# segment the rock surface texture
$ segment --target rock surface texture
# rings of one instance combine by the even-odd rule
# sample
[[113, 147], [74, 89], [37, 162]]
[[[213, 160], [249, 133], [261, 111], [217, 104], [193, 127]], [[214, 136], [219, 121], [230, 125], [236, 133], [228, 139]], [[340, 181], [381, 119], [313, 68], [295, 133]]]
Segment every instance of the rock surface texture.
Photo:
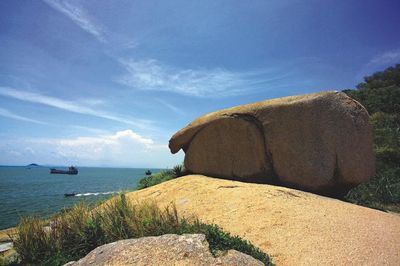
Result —
[[94, 265], [98, 266], [107, 265], [144, 265], [188, 265], [192, 266], [221, 265], [244, 266], [248, 265], [261, 266], [264, 264], [252, 257], [234, 250], [228, 251], [225, 255], [215, 258], [213, 257], [208, 248], [208, 243], [204, 235], [200, 234], [174, 235], [170, 234], [157, 237], [146, 237], [135, 239], [122, 240], [101, 246], [95, 249], [82, 259], [77, 262], [71, 262], [65, 265], [72, 266], [79, 266]]
[[168, 206], [171, 202], [175, 203], [179, 214], [188, 217], [194, 215], [204, 222], [217, 224], [227, 231], [234, 235], [239, 235], [261, 249], [272, 257], [273, 262], [277, 265], [373, 265], [400, 265], [400, 216], [383, 212], [298, 190], [263, 184], [256, 184], [219, 179], [196, 175], [192, 175], [179, 178], [145, 189], [128, 193], [126, 198], [133, 202], [144, 201], [155, 201], [161, 206]]
[[344, 193], [349, 189], [367, 180], [375, 174], [375, 160], [373, 150], [373, 138], [368, 113], [364, 107], [343, 93], [337, 92], [325, 92], [313, 94], [280, 98], [231, 108], [211, 113], [197, 119], [179, 131], [170, 139], [169, 146], [172, 153], [176, 153], [182, 148], [185, 152], [185, 168], [193, 173], [252, 182], [273, 183], [277, 182], [289, 186], [315, 192]]

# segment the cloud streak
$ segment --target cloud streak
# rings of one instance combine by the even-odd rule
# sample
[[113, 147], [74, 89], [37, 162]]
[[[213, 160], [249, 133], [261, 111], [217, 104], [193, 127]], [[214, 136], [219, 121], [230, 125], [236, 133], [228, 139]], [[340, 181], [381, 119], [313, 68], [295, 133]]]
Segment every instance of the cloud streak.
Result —
[[400, 61], [400, 49], [394, 49], [396, 50], [387, 51], [374, 56], [368, 62], [361, 66], [361, 67], [355, 76], [355, 82], [359, 82], [365, 78], [366, 74], [371, 73], [371, 74], [377, 71], [381, 71], [382, 67], [386, 67], [397, 63]]
[[396, 49], [398, 50], [389, 51], [378, 55], [372, 58], [367, 65], [368, 66], [379, 66], [394, 63], [398, 63], [396, 62], [400, 61], [400, 49]]
[[16, 99], [27, 102], [42, 104], [48, 106], [66, 111], [93, 116], [123, 123], [136, 126], [136, 127], [144, 129], [150, 127], [153, 122], [149, 120], [139, 119], [129, 119], [113, 114], [103, 111], [95, 109], [69, 101], [64, 100], [57, 98], [36, 93], [18, 90], [12, 88], [6, 87], [0, 87], [0, 95]]
[[163, 64], [156, 60], [152, 59], [138, 61], [132, 60], [118, 60], [127, 72], [123, 75], [115, 78], [115, 81], [126, 86], [141, 90], [158, 91], [162, 91], [171, 92], [188, 96], [201, 97], [220, 97], [240, 95], [255, 91], [263, 87], [267, 84], [272, 84], [289, 76], [290, 74], [271, 76], [270, 70], [239, 72], [233, 72], [221, 68], [207, 69], [181, 69]]
[[10, 118], [16, 120], [27, 122], [28, 122], [45, 125], [47, 123], [37, 120], [33, 119], [18, 115], [6, 109], [0, 107], [0, 116], [7, 117], [5, 118]]
[[[152, 59], [138, 60], [140, 61], [120, 59], [112, 55], [111, 57], [122, 65], [126, 71], [126, 73], [114, 79], [117, 83], [140, 90], [170, 92], [187, 96], [210, 98], [217, 98], [221, 97], [242, 95], [254, 92], [269, 85], [273, 85], [278, 81], [290, 75], [288, 74], [284, 75], [280, 74], [275, 77], [270, 75], [266, 75], [265, 71], [252, 71], [236, 72], [227, 70], [223, 68], [201, 69], [184, 69], [160, 63], [159, 61]], [[105, 31], [97, 24], [90, 17], [82, 8], [77, 5], [71, 4], [71, 1], [61, 0], [42, 0], [69, 18], [82, 29], [95, 37], [101, 42], [106, 42], [105, 35]], [[126, 48], [136, 48], [138, 44], [137, 41], [131, 41], [121, 45]], [[177, 113], [180, 111], [164, 104], [168, 108]]]
[[153, 99], [166, 107], [177, 114], [182, 115], [186, 114], [184, 112], [184, 111], [177, 107], [159, 98], [157, 98]]
[[60, 12], [66, 16], [70, 19], [83, 30], [94, 36], [97, 39], [102, 42], [105, 42], [104, 32], [100, 26], [96, 24], [92, 21], [87, 13], [81, 8], [77, 6], [72, 4], [71, 1], [53, 0], [42, 0], [47, 4], [53, 8]]

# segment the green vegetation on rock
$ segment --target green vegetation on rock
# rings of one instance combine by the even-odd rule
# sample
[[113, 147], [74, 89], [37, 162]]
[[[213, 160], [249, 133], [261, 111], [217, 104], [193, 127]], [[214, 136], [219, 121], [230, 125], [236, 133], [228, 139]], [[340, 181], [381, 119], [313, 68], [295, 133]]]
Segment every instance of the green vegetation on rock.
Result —
[[183, 164], [182, 164], [174, 166], [172, 169], [166, 170], [164, 170], [156, 174], [144, 177], [143, 178], [139, 180], [138, 184], [137, 189], [142, 189], [156, 185], [161, 183], [175, 178], [180, 177], [186, 174], [185, 168], [184, 168]]
[[365, 82], [358, 85], [356, 90], [344, 90], [344, 92], [361, 103], [368, 111], [371, 116], [371, 123], [373, 127], [374, 139], [374, 147], [377, 163], [377, 171], [376, 176], [366, 183], [360, 185], [349, 192], [346, 199], [354, 203], [379, 209], [386, 209], [396, 211], [400, 211], [400, 63], [393, 67], [389, 67], [385, 71], [376, 73], [365, 78]]
[[272, 265], [268, 255], [248, 242], [238, 237], [222, 231], [217, 225], [211, 225], [203, 223], [196, 219], [180, 218], [174, 205], [170, 206], [162, 210], [154, 203], [132, 204], [126, 200], [125, 195], [121, 195], [100, 206], [93, 210], [87, 205], [82, 203], [61, 214], [47, 226], [46, 221], [33, 217], [23, 218], [17, 228], [17, 232], [14, 238], [14, 245], [19, 257], [21, 264], [44, 265], [62, 265], [68, 261], [77, 260], [83, 257], [92, 250], [101, 245], [123, 239], [136, 238], [147, 236], [157, 236], [165, 234], [184, 234], [201, 233], [205, 235], [209, 245], [211, 253], [215, 255], [230, 249], [235, 249], [251, 256], [261, 261], [267, 265]]

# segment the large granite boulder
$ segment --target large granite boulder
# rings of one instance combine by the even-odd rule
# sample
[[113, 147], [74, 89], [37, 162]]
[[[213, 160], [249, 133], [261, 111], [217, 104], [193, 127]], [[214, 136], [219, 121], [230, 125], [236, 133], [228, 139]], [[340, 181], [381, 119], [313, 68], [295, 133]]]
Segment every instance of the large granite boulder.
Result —
[[373, 136], [368, 113], [363, 106], [343, 93], [337, 92], [324, 92], [312, 94], [280, 98], [231, 108], [211, 113], [197, 119], [179, 131], [170, 139], [169, 146], [172, 153], [176, 153], [182, 148], [185, 152], [185, 167], [189, 172], [224, 178], [253, 182], [278, 183], [314, 192], [339, 194], [347, 192], [351, 188], [367, 180], [375, 174], [375, 160], [373, 150]]
[[209, 250], [208, 243], [203, 234], [179, 235], [170, 234], [157, 237], [146, 237], [135, 239], [122, 240], [101, 246], [95, 249], [86, 256], [77, 262], [71, 262], [65, 265], [72, 266], [79, 266], [94, 265], [98, 266], [107, 265], [134, 265], [138, 266], [143, 265], [189, 265], [193, 266], [208, 265], [221, 265], [244, 266], [249, 265], [260, 266], [264, 264], [250, 256], [234, 250], [230, 250], [225, 254], [217, 258], [213, 257]]

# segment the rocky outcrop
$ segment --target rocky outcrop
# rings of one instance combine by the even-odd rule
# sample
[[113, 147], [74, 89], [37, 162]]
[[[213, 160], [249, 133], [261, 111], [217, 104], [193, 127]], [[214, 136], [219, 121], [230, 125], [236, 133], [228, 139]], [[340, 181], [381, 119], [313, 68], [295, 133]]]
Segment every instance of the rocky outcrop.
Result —
[[161, 206], [169, 206], [172, 201], [176, 205], [179, 215], [188, 217], [195, 216], [204, 222], [217, 224], [230, 233], [246, 239], [272, 257], [273, 261], [277, 265], [400, 265], [400, 216], [359, 206], [341, 201], [293, 189], [263, 184], [257, 184], [219, 179], [196, 175], [192, 175], [178, 178], [143, 190], [131, 192], [126, 195], [127, 199], [135, 203], [142, 201], [155, 201]]
[[345, 193], [352, 187], [368, 180], [375, 172], [372, 132], [368, 114], [364, 107], [343, 93], [335, 92], [320, 93], [276, 99], [231, 108], [208, 114], [197, 119], [174, 135], [170, 140], [169, 146], [172, 153], [176, 153], [182, 148], [185, 152], [185, 167], [189, 172], [224, 178], [267, 183], [277, 182], [289, 186], [322, 193]]
[[95, 249], [82, 259], [77, 262], [71, 262], [65, 265], [74, 266], [79, 266], [94, 265], [98, 266], [107, 265], [138, 265], [194, 265], [192, 266], [201, 265], [221, 265], [244, 266], [249, 265], [260, 266], [264, 264], [250, 256], [234, 250], [229, 251], [220, 257], [214, 258], [210, 252], [208, 246], [208, 242], [203, 234], [179, 235], [174, 235], [170, 234], [157, 237], [146, 237], [135, 239], [122, 240], [101, 246]]
[[215, 123], [212, 123], [199, 132], [191, 142], [186, 152], [185, 163], [186, 168], [195, 173], [206, 173], [212, 176], [232, 177], [241, 178], [258, 179], [262, 180], [267, 172], [271, 172], [272, 168], [267, 159], [264, 142], [264, 136], [262, 132], [255, 123], [242, 119], [224, 118]]

